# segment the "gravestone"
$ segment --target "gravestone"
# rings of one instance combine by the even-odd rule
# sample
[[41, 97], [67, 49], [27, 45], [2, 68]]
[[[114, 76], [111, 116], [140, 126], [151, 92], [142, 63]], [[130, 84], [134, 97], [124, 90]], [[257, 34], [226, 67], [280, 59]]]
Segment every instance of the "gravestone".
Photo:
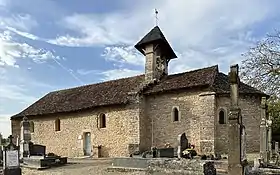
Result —
[[178, 158], [182, 158], [182, 152], [186, 149], [187, 149], [189, 144], [188, 141], [188, 140], [185, 133], [181, 134], [178, 136], [178, 151], [177, 149]]
[[267, 147], [268, 157], [267, 155], [268, 159], [268, 163], [271, 159], [272, 157], [272, 123], [271, 116], [269, 113], [268, 118], [267, 122], [266, 120], [267, 126]]
[[0, 166], [2, 166], [3, 162], [3, 150], [1, 144], [0, 146]]
[[216, 175], [216, 170], [214, 166], [214, 162], [206, 162], [203, 166], [203, 171], [204, 175]]
[[174, 148], [160, 148], [162, 149], [157, 149], [158, 158], [159, 157], [174, 158]]
[[275, 165], [278, 165], [279, 161], [279, 142], [275, 142], [275, 154], [276, 158]]
[[267, 164], [268, 160], [267, 143], [268, 143], [267, 138], [267, 122], [266, 118], [267, 112], [267, 104], [266, 97], [262, 97], [261, 102], [261, 115], [260, 132], [260, 158], [265, 165]]
[[46, 155], [46, 146], [37, 144], [33, 144], [32, 142], [29, 144], [30, 156], [42, 156]]
[[246, 133], [245, 126], [243, 125], [241, 125], [241, 134], [242, 132], [241, 137], [241, 150], [242, 148], [241, 153], [241, 161], [243, 162], [247, 160], [246, 149]]
[[20, 143], [20, 147], [21, 157], [28, 157], [30, 153], [29, 150], [29, 142], [31, 141], [30, 124], [30, 123], [27, 117], [24, 117], [22, 122], [21, 123], [21, 135], [20, 139], [21, 139]]
[[3, 156], [3, 163], [4, 175], [22, 175], [22, 172], [20, 166], [19, 151], [19, 147], [14, 144], [13, 144], [12, 140], [13, 138], [11, 134], [8, 138], [9, 138], [10, 142], [7, 146], [4, 147]]

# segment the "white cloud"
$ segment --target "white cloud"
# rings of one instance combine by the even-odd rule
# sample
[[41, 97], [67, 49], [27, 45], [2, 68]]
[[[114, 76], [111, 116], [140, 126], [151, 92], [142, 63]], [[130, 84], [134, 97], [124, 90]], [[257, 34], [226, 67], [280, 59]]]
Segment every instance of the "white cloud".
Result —
[[42, 63], [50, 59], [56, 60], [61, 58], [57, 56], [51, 51], [33, 46], [27, 43], [23, 40], [19, 36], [35, 40], [39, 38], [30, 33], [33, 28], [37, 27], [37, 21], [27, 14], [19, 15], [13, 15], [7, 6], [10, 1], [6, 1], [0, 0], [0, 8], [1, 12], [0, 17], [0, 132], [3, 132], [6, 137], [10, 132], [10, 124], [9, 117], [18, 112], [32, 103], [42, 95], [40, 91], [55, 89], [48, 85], [38, 81], [30, 77], [30, 74], [23, 69], [14, 69], [20, 67], [20, 61], [25, 60], [30, 60], [36, 63]]
[[104, 49], [104, 53], [101, 55], [106, 58], [104, 60], [116, 62], [124, 64], [139, 65], [143, 65], [145, 60], [144, 59], [143, 55], [138, 52], [133, 46], [121, 47], [123, 46], [117, 46], [113, 47], [107, 47]]
[[186, 71], [181, 69], [195, 66], [191, 62], [196, 62], [197, 67], [212, 63], [218, 64], [220, 60], [225, 65], [235, 61], [240, 62], [240, 55], [254, 40], [249, 31], [253, 31], [255, 26], [267, 20], [277, 16], [279, 2], [275, 1], [271, 2], [259, 0], [250, 0], [246, 1], [238, 0], [234, 1], [214, 0], [187, 0], [179, 0], [175, 3], [171, 0], [160, 1], [156, 0], [151, 2], [143, 0], [133, 7], [130, 7], [130, 11], [126, 11], [126, 14], [121, 11], [105, 14], [76, 14], [66, 17], [61, 23], [61, 25], [72, 31], [76, 32], [77, 36], [64, 35], [52, 40], [49, 42], [59, 45], [76, 46], [80, 47], [85, 46], [106, 46], [105, 53], [109, 51], [105, 58], [109, 60], [131, 63], [124, 58], [122, 54], [124, 49], [126, 58], [135, 58], [135, 52], [130, 52], [134, 49], [128, 51], [119, 46], [121, 45], [132, 46], [152, 28], [154, 23], [153, 9], [148, 7], [157, 7], [159, 10], [159, 25], [170, 43], [176, 52], [186, 56], [178, 58], [176, 63], [171, 64], [171, 72]]
[[54, 53], [48, 50], [41, 48], [37, 48], [25, 42], [18, 39], [18, 36], [22, 36], [34, 40], [41, 40], [40, 38], [30, 33], [31, 30], [38, 26], [37, 22], [31, 15], [27, 14], [15, 14], [11, 13], [7, 1], [2, 0], [0, 4], [5, 8], [6, 16], [5, 13], [0, 15], [0, 66], [5, 66], [20, 67], [17, 63], [17, 59], [29, 59], [37, 63], [42, 63], [49, 59], [59, 59], [60, 57], [54, 55]]
[[[75, 15], [67, 17], [61, 21], [61, 26], [65, 27], [71, 30], [78, 31], [79, 36], [75, 37], [71, 36], [68, 34], [64, 36], [60, 36], [54, 39], [49, 40], [48, 42], [54, 44], [66, 46], [77, 46], [81, 47], [88, 46], [94, 46], [98, 45], [99, 46], [119, 44], [124, 44], [131, 43], [129, 36], [135, 35], [131, 32], [128, 32], [123, 29], [122, 23], [125, 17], [121, 15], [117, 14], [110, 16], [88, 15], [83, 15], [75, 14]], [[124, 20], [129, 20], [128, 18]]]
[[0, 88], [0, 96], [1, 100], [9, 99], [12, 100], [17, 101], [23, 103], [29, 103], [34, 102], [37, 98], [31, 96], [26, 94], [27, 89], [25, 88], [20, 87], [19, 85], [13, 84], [6, 84], [2, 82]]
[[18, 29], [19, 30], [25, 31], [29, 31], [33, 28], [37, 26], [38, 26], [38, 24], [36, 20], [34, 19], [28, 14], [19, 15], [17, 14], [18, 15], [14, 15], [7, 17], [1, 17], [1, 23], [0, 21], [1, 26], [7, 26]]
[[141, 74], [141, 72], [140, 71], [125, 69], [112, 69], [114, 70], [110, 70], [102, 72], [101, 75], [102, 75], [105, 77], [101, 80], [113, 80], [121, 78], [129, 77], [134, 76]]
[[25, 59], [23, 58], [30, 59], [36, 63], [40, 63], [44, 62], [49, 59], [59, 59], [60, 57], [54, 55], [53, 52], [43, 49], [40, 48], [36, 48], [26, 43], [21, 43], [16, 41], [15, 37], [10, 31], [6, 30], [4, 30], [0, 35], [0, 65], [4, 65], [16, 67], [20, 67], [15, 63], [17, 63], [17, 59]]
[[8, 28], [8, 30], [13, 32], [17, 34], [26, 38], [28, 38], [34, 40], [41, 40], [39, 37], [27, 32], [20, 31], [15, 28], [11, 27], [6, 27], [7, 30]]

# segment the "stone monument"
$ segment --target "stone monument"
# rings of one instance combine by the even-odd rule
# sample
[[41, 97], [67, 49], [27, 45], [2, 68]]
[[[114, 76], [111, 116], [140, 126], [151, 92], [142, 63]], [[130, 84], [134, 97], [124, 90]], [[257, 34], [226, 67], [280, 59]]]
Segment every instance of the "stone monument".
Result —
[[178, 135], [178, 148], [177, 152], [178, 158], [182, 158], [182, 152], [186, 149], [188, 148], [188, 140], [185, 133]]
[[12, 143], [13, 138], [12, 135], [8, 137], [9, 139], [9, 143], [8, 145], [4, 147], [3, 155], [3, 163], [4, 175], [22, 175], [22, 172], [20, 167], [19, 154], [19, 147]]
[[239, 97], [239, 68], [237, 64], [232, 66], [231, 65], [229, 74], [230, 90], [231, 104], [230, 108], [229, 117], [228, 115], [229, 123], [228, 135], [229, 141], [228, 163], [228, 174], [231, 175], [243, 175], [243, 169], [244, 169], [241, 163], [241, 126], [242, 124], [241, 111], [239, 107], [238, 101]]
[[243, 162], [247, 160], [246, 149], [246, 145], [247, 147], [246, 142], [246, 136], [247, 138], [246, 134], [247, 136], [246, 132], [245, 127], [244, 125], [241, 125], [241, 161]]
[[264, 165], [266, 166], [268, 161], [267, 142], [268, 144], [267, 137], [267, 125], [266, 114], [267, 108], [266, 97], [262, 97], [261, 104], [261, 115], [260, 132], [260, 158]]
[[267, 144], [268, 158], [268, 162], [271, 160], [272, 156], [272, 121], [270, 113], [268, 116], [267, 122], [266, 120], [267, 126]]
[[27, 117], [24, 117], [22, 122], [21, 123], [21, 133], [20, 140], [21, 138], [20, 143], [20, 152], [21, 158], [25, 157], [29, 157], [30, 153], [29, 150], [29, 144], [31, 140], [30, 126], [29, 119], [28, 121]]

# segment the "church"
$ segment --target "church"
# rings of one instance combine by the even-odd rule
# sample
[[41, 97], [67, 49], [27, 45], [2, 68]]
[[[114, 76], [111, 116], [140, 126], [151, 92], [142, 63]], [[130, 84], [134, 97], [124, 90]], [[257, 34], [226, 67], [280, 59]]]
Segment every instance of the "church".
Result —
[[[144, 151], [149, 150], [153, 147], [162, 148], [167, 144], [173, 147], [177, 147], [177, 138], [179, 134], [185, 133], [190, 143], [194, 145], [196, 150], [200, 154], [227, 153], [228, 137], [228, 115], [230, 103], [230, 85], [227, 75], [219, 71], [218, 65], [215, 65], [177, 74], [168, 74], [168, 62], [178, 59], [159, 27], [155, 26], [152, 30], [145, 35], [134, 47], [145, 56], [145, 72], [141, 75], [56, 91], [49, 93], [19, 113], [11, 117], [12, 133], [14, 137], [20, 136], [20, 127], [22, 118], [26, 116], [30, 120], [32, 143], [45, 145], [48, 153], [51, 152], [63, 156], [74, 157], [95, 155], [98, 147], [100, 157], [117, 157], [128, 156], [136, 150]], [[242, 117], [246, 128], [247, 138], [247, 152], [258, 152], [260, 145], [258, 136], [261, 116], [261, 97], [266, 96], [264, 93], [241, 82], [239, 89], [240, 97], [239, 102], [242, 112]]]

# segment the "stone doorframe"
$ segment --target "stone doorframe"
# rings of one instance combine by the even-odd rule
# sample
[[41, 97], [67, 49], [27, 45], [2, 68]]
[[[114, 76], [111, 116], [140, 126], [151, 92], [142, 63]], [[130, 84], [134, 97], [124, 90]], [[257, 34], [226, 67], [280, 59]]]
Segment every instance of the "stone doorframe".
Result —
[[81, 147], [82, 150], [84, 156], [85, 154], [85, 149], [84, 151], [85, 148], [85, 143], [86, 145], [85, 140], [86, 139], [85, 134], [90, 133], [90, 144], [91, 156], [93, 152], [92, 143], [92, 133], [90, 129], [85, 129], [84, 131], [83, 129], [81, 136], [82, 134]]

